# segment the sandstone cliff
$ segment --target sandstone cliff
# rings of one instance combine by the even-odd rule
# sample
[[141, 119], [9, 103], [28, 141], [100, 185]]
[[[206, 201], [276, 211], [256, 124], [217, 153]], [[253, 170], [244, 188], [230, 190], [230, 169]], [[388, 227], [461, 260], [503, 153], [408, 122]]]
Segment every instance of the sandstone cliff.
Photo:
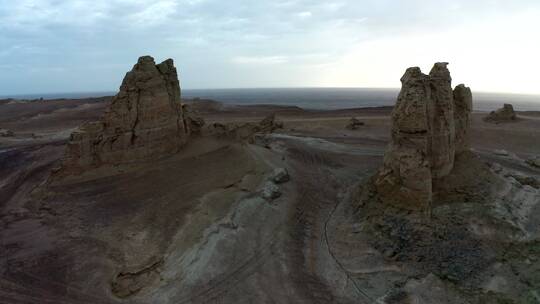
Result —
[[64, 175], [79, 174], [86, 170], [104, 165], [114, 165], [131, 162], [158, 158], [176, 153], [185, 145], [192, 131], [197, 132], [203, 122], [194, 116], [180, 103], [180, 87], [176, 69], [171, 58], [156, 65], [153, 58], [148, 55], [140, 58], [131, 71], [127, 73], [123, 81], [119, 92], [114, 98], [100, 121], [87, 123], [83, 125], [71, 135], [61, 171]]
[[472, 95], [469, 89], [462, 84], [453, 91], [451, 85], [451, 76], [446, 63], [436, 63], [428, 76], [424, 74], [416, 67], [408, 69], [402, 79], [402, 88], [395, 107], [392, 113], [392, 129], [391, 142], [385, 155], [383, 167], [374, 180], [381, 198], [384, 202], [402, 208], [414, 210], [424, 210], [428, 208], [432, 200], [433, 180], [447, 176], [453, 168], [456, 154], [468, 149], [468, 138], [469, 118], [472, 105]]

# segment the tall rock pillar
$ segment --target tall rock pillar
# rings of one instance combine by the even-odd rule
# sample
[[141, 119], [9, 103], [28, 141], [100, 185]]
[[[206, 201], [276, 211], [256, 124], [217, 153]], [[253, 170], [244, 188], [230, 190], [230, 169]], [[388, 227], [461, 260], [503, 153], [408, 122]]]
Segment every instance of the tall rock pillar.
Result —
[[144, 56], [139, 58], [131, 71], [127, 73], [120, 87], [120, 91], [113, 99], [100, 121], [87, 123], [83, 125], [71, 135], [61, 171], [66, 175], [78, 174], [90, 169], [105, 165], [116, 165], [126, 163], [159, 158], [176, 153], [185, 145], [190, 134], [190, 127], [181, 104], [179, 83], [177, 71], [171, 58], [157, 65], [152, 57]]
[[[412, 210], [426, 210], [431, 204], [433, 193], [433, 180], [446, 176], [453, 170], [457, 146], [458, 153], [465, 150], [469, 143], [466, 138], [468, 134], [470, 106], [467, 102], [472, 101], [472, 95], [460, 85], [454, 93], [451, 86], [451, 77], [446, 63], [436, 63], [428, 76], [423, 74], [418, 67], [408, 68], [401, 80], [402, 88], [392, 115], [391, 142], [385, 154], [383, 166], [376, 177], [375, 183], [381, 199], [385, 202], [400, 208]], [[459, 124], [456, 130], [456, 120]]]

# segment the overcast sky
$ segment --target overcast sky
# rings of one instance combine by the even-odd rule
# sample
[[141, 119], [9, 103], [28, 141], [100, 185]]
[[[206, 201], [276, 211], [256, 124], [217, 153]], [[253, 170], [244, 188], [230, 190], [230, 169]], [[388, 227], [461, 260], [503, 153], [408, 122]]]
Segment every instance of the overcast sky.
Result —
[[173, 57], [180, 72], [182, 88], [306, 87], [311, 86], [342, 87], [400, 87], [399, 79], [408, 66], [419, 66], [427, 73], [434, 61], [449, 61], [455, 84], [465, 82], [477, 91], [540, 93], [540, 0], [486, 0], [338, 0], [111, 0], [0, 0], [0, 95], [69, 92], [108, 91], [117, 89], [124, 75], [141, 55], [152, 55], [159, 61]]

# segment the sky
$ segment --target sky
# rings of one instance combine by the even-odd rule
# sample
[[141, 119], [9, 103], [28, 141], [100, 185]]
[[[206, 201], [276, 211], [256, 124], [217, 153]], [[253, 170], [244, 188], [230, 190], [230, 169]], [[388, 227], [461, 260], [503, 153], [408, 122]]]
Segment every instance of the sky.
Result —
[[419, 65], [426, 74], [436, 61], [450, 62], [454, 84], [465, 83], [476, 91], [540, 94], [540, 81], [537, 73], [540, 69], [540, 0], [456, 0], [272, 0], [0, 0], [0, 95], [71, 92], [116, 91], [125, 75], [141, 55], [152, 55], [158, 62], [172, 57], [179, 71], [182, 88], [343, 87], [400, 87], [399, 80], [407, 67]]

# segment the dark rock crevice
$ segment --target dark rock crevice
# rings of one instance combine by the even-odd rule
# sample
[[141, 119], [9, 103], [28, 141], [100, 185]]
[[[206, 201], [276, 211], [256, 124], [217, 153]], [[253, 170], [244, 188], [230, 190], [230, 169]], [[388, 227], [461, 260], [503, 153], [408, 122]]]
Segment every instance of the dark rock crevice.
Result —
[[148, 266], [141, 269], [137, 271], [132, 271], [120, 272], [114, 279], [111, 285], [112, 293], [116, 296], [120, 298], [127, 298], [136, 294], [143, 290], [147, 286], [151, 284], [159, 279], [159, 269], [163, 264], [163, 259], [153, 263]]

